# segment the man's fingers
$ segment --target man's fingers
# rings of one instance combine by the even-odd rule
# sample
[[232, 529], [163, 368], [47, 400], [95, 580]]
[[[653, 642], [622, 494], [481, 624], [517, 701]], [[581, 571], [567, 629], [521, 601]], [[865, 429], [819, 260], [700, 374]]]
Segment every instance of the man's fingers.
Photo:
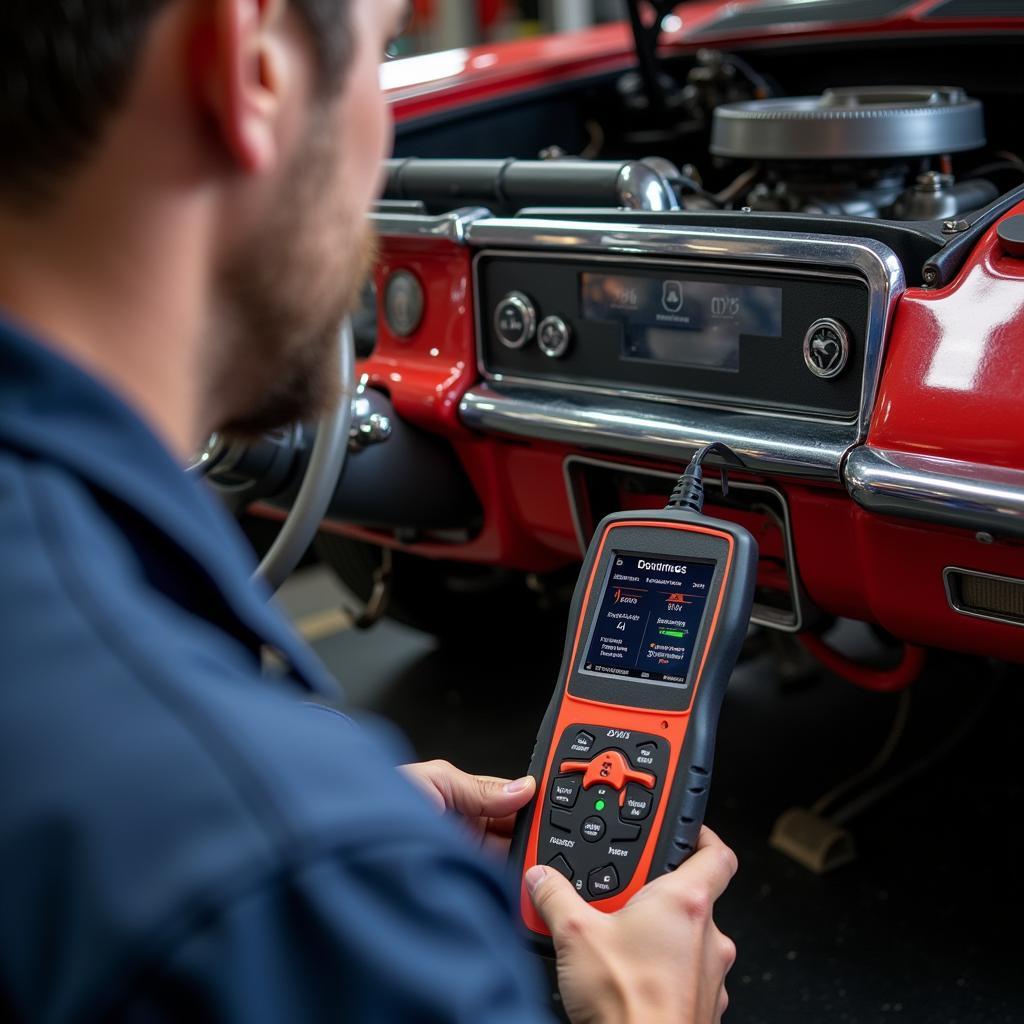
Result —
[[418, 788], [424, 793], [431, 803], [437, 807], [438, 811], [443, 813], [447, 808], [445, 796], [435, 779], [440, 773], [437, 766], [442, 762], [430, 762], [409, 764], [400, 766], [400, 771]]
[[705, 825], [702, 825], [698, 839], [697, 850], [699, 850], [710, 847], [720, 847], [728, 849], [725, 844], [717, 834], [712, 829]]
[[528, 776], [515, 780], [471, 775], [458, 771], [458, 778], [452, 779], [453, 808], [466, 817], [501, 819], [514, 814], [532, 799], [536, 785], [534, 779]]
[[729, 997], [724, 985], [720, 992], [716, 1012], [716, 1021], [720, 1021], [728, 1008], [729, 1002]]
[[695, 908], [704, 897], [711, 903], [720, 897], [735, 874], [738, 866], [736, 855], [706, 826], [701, 833], [695, 853], [677, 869], [651, 882], [644, 888], [654, 895], [671, 891], [694, 899]]
[[587, 912], [600, 913], [590, 909], [577, 893], [571, 882], [560, 873], [549, 867], [535, 865], [528, 870], [524, 878], [527, 889], [535, 907], [555, 939], [567, 929], [572, 930], [574, 922], [579, 922]]
[[530, 775], [516, 781], [486, 776], [474, 776], [462, 771], [445, 761], [438, 760], [409, 766], [405, 769], [422, 785], [430, 785], [439, 795], [446, 809], [456, 811], [468, 818], [502, 818], [514, 813], [527, 804], [534, 794], [535, 782]]

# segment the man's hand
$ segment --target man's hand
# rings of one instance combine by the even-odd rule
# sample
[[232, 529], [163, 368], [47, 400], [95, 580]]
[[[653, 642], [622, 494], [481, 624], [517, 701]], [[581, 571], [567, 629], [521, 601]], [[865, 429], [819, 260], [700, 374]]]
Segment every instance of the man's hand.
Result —
[[455, 812], [465, 819], [482, 844], [507, 857], [517, 811], [527, 804], [534, 795], [536, 782], [529, 776], [514, 780], [492, 777], [470, 775], [441, 760], [403, 766], [401, 770], [435, 802], [441, 812]]
[[712, 831], [703, 828], [696, 852], [678, 869], [647, 884], [619, 911], [608, 914], [589, 906], [559, 872], [538, 865], [527, 872], [526, 883], [536, 907], [554, 937], [559, 985], [565, 1009], [573, 1024], [634, 1024], [707, 1024], [719, 1021], [729, 1002], [723, 982], [736, 957], [735, 945], [717, 929], [712, 916], [714, 901], [722, 894], [737, 869], [736, 857]]

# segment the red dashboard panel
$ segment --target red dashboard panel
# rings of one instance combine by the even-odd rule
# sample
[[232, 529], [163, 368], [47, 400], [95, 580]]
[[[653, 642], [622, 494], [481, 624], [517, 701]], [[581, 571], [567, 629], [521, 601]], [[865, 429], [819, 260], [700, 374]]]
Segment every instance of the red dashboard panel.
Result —
[[400, 245], [391, 243], [382, 246], [375, 271], [378, 295], [383, 294], [387, 279], [398, 269], [410, 271], [422, 285], [425, 294], [423, 322], [412, 338], [399, 338], [388, 329], [386, 316], [379, 316], [378, 341], [373, 357], [362, 365], [361, 370], [369, 375], [371, 384], [389, 394], [398, 414], [409, 421], [432, 431], [456, 436], [464, 432], [457, 419], [458, 402], [471, 382], [476, 379], [471, 276], [471, 255], [469, 249], [446, 241], [403, 239]]

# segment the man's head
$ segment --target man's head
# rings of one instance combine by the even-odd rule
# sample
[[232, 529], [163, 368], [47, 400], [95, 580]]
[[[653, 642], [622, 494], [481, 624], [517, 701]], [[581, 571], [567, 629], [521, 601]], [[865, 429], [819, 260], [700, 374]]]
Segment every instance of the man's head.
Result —
[[[258, 429], [320, 412], [334, 397], [332, 354], [339, 324], [362, 278], [369, 248], [364, 225], [391, 132], [378, 81], [378, 63], [402, 16], [401, 0], [15, 0], [4, 0], [0, 12], [0, 209], [41, 230], [60, 221], [71, 245], [75, 224], [89, 218], [73, 208], [87, 197], [93, 209], [122, 195], [126, 206], [179, 211], [167, 224], [154, 216], [153, 234], [169, 238], [167, 258], [180, 261], [171, 283], [190, 282], [189, 296], [199, 293], [192, 325], [199, 337], [195, 385], [207, 427]], [[106, 257], [103, 237], [94, 239], [98, 262]], [[145, 248], [144, 236], [130, 242]]]

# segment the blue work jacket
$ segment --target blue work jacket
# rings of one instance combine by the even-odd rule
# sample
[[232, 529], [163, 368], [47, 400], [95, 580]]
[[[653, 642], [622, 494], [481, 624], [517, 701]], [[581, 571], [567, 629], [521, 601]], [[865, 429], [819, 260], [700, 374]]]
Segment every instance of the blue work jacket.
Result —
[[[313, 702], [312, 692], [332, 690], [333, 680], [251, 577], [255, 562], [236, 526], [202, 484], [188, 477], [140, 418], [103, 385], [12, 325], [0, 322], [0, 1020], [47, 1022], [444, 1022], [483, 1024], [546, 1020], [535, 968], [515, 936], [511, 895], [497, 871], [393, 769], [398, 753], [391, 740]], [[279, 651], [291, 670], [285, 678], [261, 673], [262, 648]]]

